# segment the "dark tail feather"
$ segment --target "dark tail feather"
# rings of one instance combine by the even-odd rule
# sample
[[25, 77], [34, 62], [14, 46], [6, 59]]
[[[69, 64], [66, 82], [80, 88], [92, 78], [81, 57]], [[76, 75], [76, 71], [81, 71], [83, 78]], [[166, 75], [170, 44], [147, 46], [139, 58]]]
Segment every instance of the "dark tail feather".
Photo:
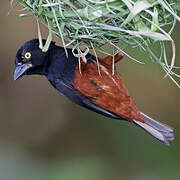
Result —
[[169, 126], [154, 120], [143, 113], [141, 111], [141, 115], [142, 115], [144, 119], [148, 124], [143, 123], [139, 121], [133, 120], [133, 121], [135, 124], [143, 129], [155, 138], [161, 142], [168, 146], [170, 145], [170, 142], [168, 141], [173, 141], [174, 139], [174, 137], [173, 128], [172, 128]]

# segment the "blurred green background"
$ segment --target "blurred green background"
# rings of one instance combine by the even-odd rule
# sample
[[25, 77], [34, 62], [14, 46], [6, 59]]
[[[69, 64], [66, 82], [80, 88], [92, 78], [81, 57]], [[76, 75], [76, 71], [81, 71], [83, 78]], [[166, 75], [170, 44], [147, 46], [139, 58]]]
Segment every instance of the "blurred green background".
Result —
[[[164, 73], [158, 65], [152, 63], [149, 59], [145, 60], [146, 65], [140, 65], [126, 58], [117, 66], [125, 81], [131, 95], [136, 102], [137, 106], [144, 112], [158, 120], [167, 123], [175, 128], [175, 134], [176, 140], [173, 142], [171, 147], [166, 147], [162, 144], [157, 142], [143, 131], [123, 121], [118, 121], [110, 119], [89, 111], [73, 104], [54, 90], [44, 77], [36, 76], [24, 77], [16, 82], [13, 80], [14, 58], [17, 49], [26, 41], [37, 37], [37, 30], [35, 19], [31, 18], [32, 17], [23, 19], [18, 17], [18, 12], [13, 12], [8, 16], [9, 9], [9, 1], [2, 0], [0, 10], [1, 41], [0, 48], [1, 61], [0, 68], [0, 173], [0, 180], [109, 180], [180, 180], [180, 123], [179, 119], [180, 115], [180, 96], [179, 89], [168, 78], [163, 79]], [[179, 36], [180, 26], [177, 25], [176, 30], [173, 34], [177, 48], [176, 65], [180, 65], [180, 40]], [[140, 60], [144, 58], [144, 54], [137, 52]], [[45, 38], [47, 33], [45, 28], [44, 30]]]

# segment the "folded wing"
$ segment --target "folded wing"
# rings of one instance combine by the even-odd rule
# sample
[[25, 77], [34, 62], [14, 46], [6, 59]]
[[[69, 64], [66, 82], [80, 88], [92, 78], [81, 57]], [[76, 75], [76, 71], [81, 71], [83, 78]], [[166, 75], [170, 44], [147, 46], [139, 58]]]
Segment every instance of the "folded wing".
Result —
[[97, 108], [105, 109], [104, 113], [109, 112], [115, 115], [115, 116], [111, 118], [121, 119], [125, 119], [135, 124], [143, 129], [158, 140], [168, 146], [170, 141], [174, 139], [173, 130], [168, 126], [154, 120], [143, 113], [139, 111], [135, 104], [129, 95], [127, 90], [121, 77], [116, 73], [112, 76], [112, 70], [111, 66], [99, 64], [100, 74], [97, 67], [96, 61], [91, 62], [87, 63], [82, 63], [81, 68], [81, 72], [76, 66], [75, 77], [73, 81], [72, 80], [72, 85], [76, 91], [85, 96], [89, 100], [90, 100], [87, 106], [93, 106], [89, 108], [97, 112]]

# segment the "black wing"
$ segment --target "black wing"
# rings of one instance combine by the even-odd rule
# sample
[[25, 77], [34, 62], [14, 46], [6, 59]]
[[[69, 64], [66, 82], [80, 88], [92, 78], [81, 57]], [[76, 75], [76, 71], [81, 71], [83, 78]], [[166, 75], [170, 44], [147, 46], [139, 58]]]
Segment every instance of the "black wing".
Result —
[[111, 112], [106, 110], [95, 104], [89, 99], [83, 95], [81, 94], [76, 90], [68, 83], [65, 82], [61, 79], [57, 79], [53, 81], [49, 81], [55, 89], [56, 89], [62, 94], [70, 100], [75, 103], [79, 105], [87, 108], [97, 113], [99, 113], [105, 116], [110, 117], [116, 119], [123, 119], [123, 118]]

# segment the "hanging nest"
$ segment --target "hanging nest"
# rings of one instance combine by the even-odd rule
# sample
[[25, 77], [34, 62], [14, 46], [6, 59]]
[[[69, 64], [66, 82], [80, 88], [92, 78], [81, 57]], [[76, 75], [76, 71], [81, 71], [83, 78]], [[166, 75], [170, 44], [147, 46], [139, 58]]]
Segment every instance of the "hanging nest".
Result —
[[[130, 58], [139, 62], [139, 61], [127, 54], [126, 47], [137, 48], [146, 52], [150, 56], [152, 60], [160, 64], [163, 69], [170, 78], [180, 87], [173, 77], [173, 76], [180, 77], [179, 75], [173, 72], [175, 57], [175, 45], [171, 35], [177, 21], [180, 21], [180, 17], [176, 14], [180, 9], [180, 2], [173, 0], [16, 0], [16, 4], [20, 4], [23, 6], [24, 14], [20, 14], [20, 17], [25, 17], [34, 15], [37, 20], [40, 45], [43, 51], [47, 51], [53, 35], [54, 34], [61, 40], [66, 52], [66, 48], [71, 45], [75, 49], [83, 49], [84, 53], [74, 54], [75, 56], [80, 57], [86, 55], [91, 48], [93, 50], [96, 57], [96, 51], [99, 51], [104, 54], [114, 56], [115, 54], [113, 48], [118, 49]], [[40, 23], [46, 25], [49, 30], [49, 34], [45, 46], [42, 45], [42, 40], [41, 36]], [[172, 56], [170, 64], [167, 60], [165, 44], [166, 40], [170, 42], [172, 49]], [[153, 51], [151, 47], [155, 44], [159, 43], [159, 48], [161, 52], [157, 55]], [[112, 51], [107, 51], [103, 45], [109, 45]], [[14, 6], [14, 0], [11, 0], [11, 5]]]

